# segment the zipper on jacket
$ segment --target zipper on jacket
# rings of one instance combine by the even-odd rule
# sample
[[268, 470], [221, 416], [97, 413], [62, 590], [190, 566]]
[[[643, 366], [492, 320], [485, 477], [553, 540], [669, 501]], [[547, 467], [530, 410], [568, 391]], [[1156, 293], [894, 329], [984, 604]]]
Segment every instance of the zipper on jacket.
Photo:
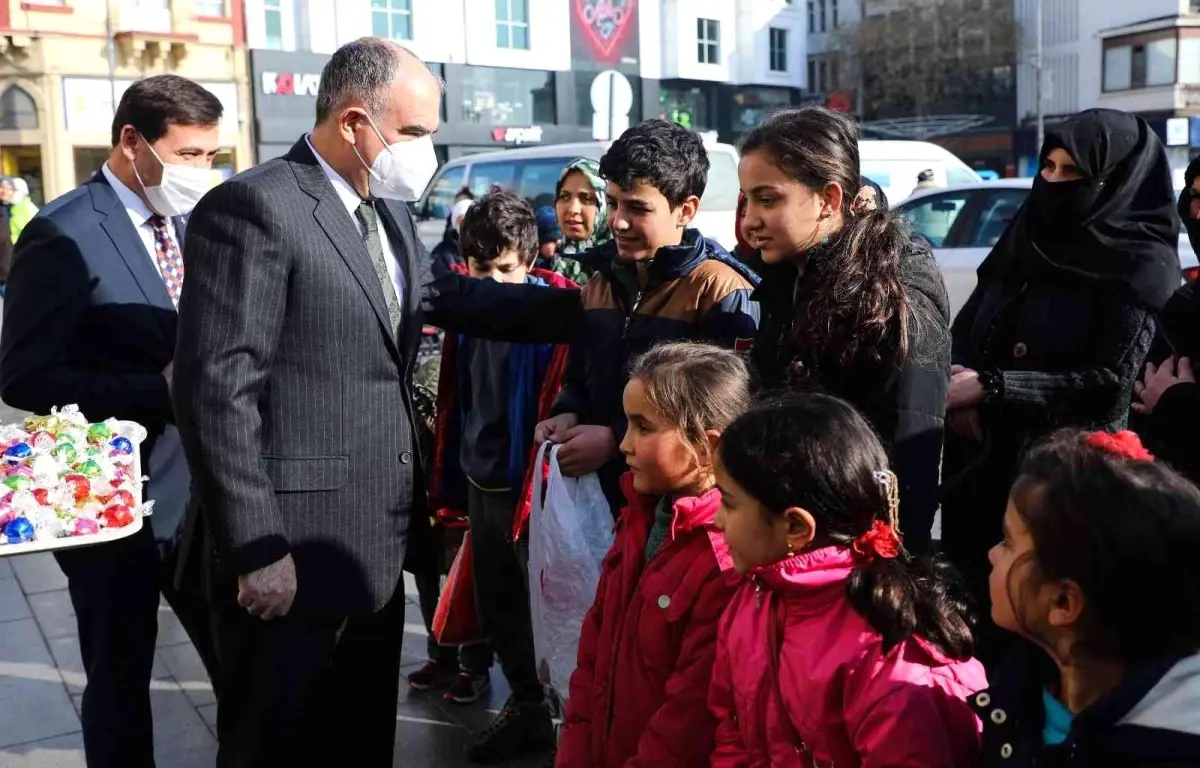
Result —
[[649, 284], [644, 288], [640, 288], [636, 296], [632, 307], [626, 315], [622, 333], [622, 339], [627, 338], [633, 317], [637, 310], [639, 309]]
[[751, 577], [755, 587], [755, 600], [757, 609], [762, 607], [762, 583], [758, 576], [756, 575]]

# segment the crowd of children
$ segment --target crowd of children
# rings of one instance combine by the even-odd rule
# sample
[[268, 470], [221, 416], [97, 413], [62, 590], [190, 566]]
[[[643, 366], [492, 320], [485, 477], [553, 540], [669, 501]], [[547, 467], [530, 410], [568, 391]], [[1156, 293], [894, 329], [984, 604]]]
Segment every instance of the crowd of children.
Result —
[[[456, 236], [469, 276], [451, 271], [426, 287], [426, 317], [448, 331], [442, 358], [430, 492], [437, 514], [468, 518], [476, 562], [476, 599], [489, 646], [453, 649], [430, 645], [430, 664], [409, 679], [415, 689], [451, 685], [449, 699], [466, 702], [483, 691], [494, 651], [513, 693], [497, 719], [468, 750], [471, 760], [490, 763], [555, 746], [550, 707], [534, 669], [523, 539], [533, 452], [542, 441], [555, 442], [564, 475], [599, 474], [617, 522], [593, 604], [584, 621], [554, 761], [559, 768], [670, 766], [1165, 766], [1200, 765], [1200, 571], [1200, 490], [1149, 453], [1134, 434], [1064, 430], [1047, 436], [1024, 458], [991, 554], [990, 607], [973, 604], [951, 565], [928, 555], [950, 361], [946, 294], [925, 243], [909, 237], [874, 190], [861, 190], [854, 125], [825, 109], [783, 111], [750, 134], [740, 174], [746, 200], [739, 229], [746, 237], [736, 259], [691, 226], [707, 181], [707, 155], [695, 133], [662, 120], [638, 124], [614, 143], [597, 168], [572, 165], [559, 183], [559, 226], [567, 208], [573, 235], [593, 234], [592, 247], [571, 252], [589, 281], [580, 291], [558, 272], [535, 267], [549, 221], [512, 194], [494, 189], [471, 205]], [[974, 656], [978, 627], [987, 621], [1018, 638], [1015, 653], [987, 670]], [[420, 582], [428, 624], [437, 574]], [[578, 212], [594, 196], [606, 227]]]

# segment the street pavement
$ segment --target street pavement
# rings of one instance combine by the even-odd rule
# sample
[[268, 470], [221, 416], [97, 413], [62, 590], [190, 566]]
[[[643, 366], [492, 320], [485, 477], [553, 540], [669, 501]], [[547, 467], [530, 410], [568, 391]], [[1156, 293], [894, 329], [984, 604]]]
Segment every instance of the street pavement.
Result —
[[[80, 659], [77, 629], [63, 574], [49, 554], [39, 554], [0, 559], [0, 765], [4, 768], [82, 768], [86, 767], [78, 709], [85, 680]], [[199, 658], [178, 621], [165, 603], [160, 604], [158, 641], [151, 691], [154, 716], [156, 761], [160, 768], [212, 768], [216, 754], [214, 695]], [[462, 755], [466, 743], [492, 720], [508, 693], [502, 677], [496, 670], [491, 695], [475, 705], [463, 707], [442, 702], [440, 693], [410, 694], [404, 685], [397, 705], [395, 766], [399, 768], [455, 768], [468, 765]], [[406, 581], [407, 608], [402, 675], [424, 663], [425, 633], [416, 600], [415, 584]], [[546, 756], [508, 764], [516, 768], [542, 766]]]
[[[65, 578], [50, 554], [0, 558], [0, 768], [85, 768], [79, 709], [85, 678], [80, 657], [78, 632]], [[154, 716], [156, 762], [159, 768], [213, 768], [216, 754], [214, 693], [198, 656], [170, 608], [164, 601], [159, 607], [159, 627], [151, 693]], [[396, 712], [396, 745], [394, 765], [398, 768], [457, 768], [468, 765], [462, 753], [472, 734], [484, 730], [509, 694], [502, 675], [495, 669], [491, 694], [475, 705], [464, 707], [442, 702], [440, 693], [410, 694], [403, 682]], [[426, 634], [417, 603], [415, 584], [405, 575], [406, 612], [402, 676], [424, 664]], [[20, 422], [24, 415], [0, 404], [0, 424]], [[543, 766], [546, 756], [507, 764], [514, 768], [533, 768]]]

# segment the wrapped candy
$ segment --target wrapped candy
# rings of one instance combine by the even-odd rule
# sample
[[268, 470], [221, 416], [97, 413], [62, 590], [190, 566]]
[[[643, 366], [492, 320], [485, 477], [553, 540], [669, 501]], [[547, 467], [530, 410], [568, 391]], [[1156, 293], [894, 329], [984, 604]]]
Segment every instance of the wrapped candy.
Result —
[[70, 537], [89, 537], [107, 530], [124, 528], [151, 512], [152, 502], [140, 503], [143, 480], [137, 462], [137, 446], [146, 439], [146, 430], [138, 424], [111, 419], [101, 423], [89, 423], [76, 406], [68, 406], [45, 416], [28, 417], [23, 425], [0, 425], [0, 555], [8, 545]]

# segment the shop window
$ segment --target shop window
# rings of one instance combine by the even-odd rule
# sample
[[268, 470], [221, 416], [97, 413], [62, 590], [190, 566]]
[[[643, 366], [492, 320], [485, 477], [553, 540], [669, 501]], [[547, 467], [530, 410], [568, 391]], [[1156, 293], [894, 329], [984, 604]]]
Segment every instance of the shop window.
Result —
[[769, 31], [769, 67], [772, 72], [788, 72], [788, 58], [787, 54], [788, 40], [788, 30], [771, 27]]
[[195, 0], [194, 7], [194, 11], [195, 15], [202, 17], [223, 18], [227, 17], [225, 6], [225, 0]]
[[747, 130], [756, 126], [772, 112], [790, 106], [792, 97], [788, 90], [771, 88], [746, 88], [734, 93], [733, 127], [738, 130]]
[[528, 0], [495, 0], [496, 24], [496, 44], [498, 48], [528, 50], [530, 46], [529, 37], [529, 25]]
[[411, 0], [371, 0], [372, 32], [374, 36], [384, 38], [400, 40], [413, 40]]
[[1185, 84], [1200, 85], [1200, 37], [1185, 37], [1180, 40], [1179, 57], [1179, 82]]
[[1174, 35], [1166, 38], [1109, 47], [1103, 51], [1103, 91], [1117, 91], [1175, 84], [1178, 66], [1180, 76], [1184, 76], [1184, 66], [1177, 65], [1179, 47]]
[[7, 88], [0, 96], [0, 130], [33, 130], [38, 128], [39, 124], [37, 109], [35, 102], [27, 92], [19, 86], [14, 85]]
[[263, 0], [263, 10], [265, 37], [265, 48], [277, 50], [284, 50], [284, 15], [283, 0]]
[[716, 20], [697, 18], [697, 39], [698, 61], [705, 64], [720, 64], [720, 22]]
[[75, 181], [76, 186], [82, 185], [91, 179], [97, 173], [107, 160], [111, 152], [111, 148], [81, 147], [74, 147], [73, 154]]
[[711, 117], [709, 91], [698, 87], [691, 88], [668, 88], [660, 91], [661, 116], [685, 127], [698, 131], [705, 131], [717, 129]]
[[479, 67], [468, 67], [462, 81], [462, 120], [466, 122], [499, 126], [518, 126], [556, 123], [555, 94], [555, 82], [553, 73], [541, 71]]
[[807, 62], [807, 80], [806, 82], [807, 90], [811, 92], [817, 92], [816, 58], [809, 58]]

